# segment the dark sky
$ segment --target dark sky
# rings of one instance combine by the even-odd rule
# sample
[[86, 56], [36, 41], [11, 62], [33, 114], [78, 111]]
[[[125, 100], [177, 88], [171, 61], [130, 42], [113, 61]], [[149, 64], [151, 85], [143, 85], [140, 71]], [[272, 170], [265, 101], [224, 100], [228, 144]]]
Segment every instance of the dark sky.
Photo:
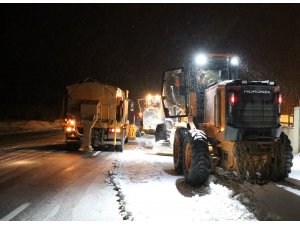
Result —
[[130, 96], [134, 99], [141, 97], [150, 91], [159, 93], [161, 84], [163, 70], [169, 68], [186, 64], [190, 61], [196, 52], [203, 51], [215, 53], [234, 53], [239, 55], [243, 63], [243, 69], [246, 75], [252, 74], [265, 79], [276, 79], [290, 96], [293, 96], [292, 105], [300, 97], [298, 87], [300, 83], [299, 73], [300, 69], [300, 4], [294, 4], [184, 4], [180, 3], [166, 4], [74, 4], [28, 4], [0, 4], [0, 20], [1, 92], [2, 104], [18, 104], [22, 103], [39, 104], [60, 104], [65, 86], [88, 77], [93, 77], [102, 82], [106, 82], [129, 90]]

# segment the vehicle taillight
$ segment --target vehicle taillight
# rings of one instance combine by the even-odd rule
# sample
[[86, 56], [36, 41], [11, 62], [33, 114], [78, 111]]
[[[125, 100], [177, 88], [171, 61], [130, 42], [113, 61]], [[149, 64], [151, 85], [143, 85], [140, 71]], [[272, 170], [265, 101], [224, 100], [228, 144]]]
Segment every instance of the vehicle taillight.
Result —
[[66, 132], [74, 132], [75, 130], [75, 128], [73, 127], [66, 127]]
[[280, 106], [282, 103], [282, 95], [280, 93], [277, 98], [277, 104]]
[[230, 96], [229, 100], [230, 104], [231, 105], [235, 105], [237, 102], [237, 97], [235, 93], [231, 93]]
[[66, 118], [65, 121], [66, 121], [65, 128], [65, 132], [75, 132], [75, 128], [76, 122], [74, 119], [70, 119]]
[[116, 128], [116, 130], [113, 128], [108, 130], [110, 131], [108, 132], [112, 133], [117, 132], [115, 133], [120, 133], [121, 131], [121, 129], [120, 128]]

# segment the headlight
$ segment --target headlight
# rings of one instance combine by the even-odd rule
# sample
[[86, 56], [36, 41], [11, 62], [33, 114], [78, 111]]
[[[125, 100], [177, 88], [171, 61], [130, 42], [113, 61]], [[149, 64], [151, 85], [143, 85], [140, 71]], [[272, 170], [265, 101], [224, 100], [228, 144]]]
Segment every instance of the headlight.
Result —
[[69, 121], [70, 125], [74, 125], [73, 126], [75, 125], [75, 120], [71, 119]]
[[230, 62], [232, 66], [238, 66], [239, 64], [239, 58], [238, 57], [235, 57], [231, 58]]
[[152, 99], [152, 95], [150, 94], [147, 95], [147, 100], [150, 102]]
[[208, 60], [206, 55], [202, 54], [198, 55], [195, 57], [195, 60], [196, 64], [202, 66], [200, 65], [205, 65], [206, 64]]

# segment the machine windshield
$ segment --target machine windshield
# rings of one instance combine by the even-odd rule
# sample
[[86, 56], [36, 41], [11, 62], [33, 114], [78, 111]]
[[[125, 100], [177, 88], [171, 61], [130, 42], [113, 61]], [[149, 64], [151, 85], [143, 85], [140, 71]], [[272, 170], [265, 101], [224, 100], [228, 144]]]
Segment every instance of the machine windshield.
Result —
[[196, 60], [196, 63], [194, 71], [199, 79], [200, 79], [202, 83], [209, 84], [214, 83], [225, 80], [234, 80], [238, 78], [237, 70], [238, 66], [238, 58], [235, 56], [217, 55], [219, 56], [210, 55], [206, 56], [202, 55], [200, 60]]
[[164, 75], [163, 96], [163, 102], [165, 110], [165, 113], [167, 117], [171, 117], [186, 116], [186, 99], [184, 94], [182, 90], [181, 91], [182, 87], [180, 84], [181, 80], [180, 77], [182, 74], [182, 69], [179, 69], [175, 70], [165, 71]]

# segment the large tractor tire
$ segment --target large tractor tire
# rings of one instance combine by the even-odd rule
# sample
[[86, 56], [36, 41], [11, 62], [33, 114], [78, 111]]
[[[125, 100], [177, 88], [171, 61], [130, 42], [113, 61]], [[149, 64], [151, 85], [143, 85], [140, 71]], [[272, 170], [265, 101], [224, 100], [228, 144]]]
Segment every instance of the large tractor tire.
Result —
[[183, 172], [183, 157], [184, 139], [185, 135], [188, 130], [186, 129], [188, 128], [178, 127], [175, 132], [173, 148], [173, 157], [174, 167], [175, 171], [179, 174], [182, 174]]
[[293, 151], [290, 140], [289, 139], [287, 135], [283, 132], [282, 132], [280, 136], [280, 145], [279, 145], [277, 157], [278, 157], [276, 167], [277, 165], [277, 168], [273, 168], [277, 172], [275, 172], [273, 177], [273, 181], [278, 181], [282, 180], [287, 177], [290, 172], [293, 165], [292, 161], [293, 159], [293, 155], [292, 151]]
[[210, 160], [208, 146], [208, 142], [206, 136], [202, 131], [198, 130], [192, 130], [194, 131], [189, 130], [185, 136], [184, 142], [183, 161], [183, 171], [185, 179], [187, 183], [193, 186], [198, 186], [204, 184], [208, 180], [210, 173], [210, 169], [211, 165]]
[[160, 140], [167, 140], [167, 136], [166, 125], [164, 124], [159, 124], [156, 126], [155, 135], [155, 140], [156, 142]]

